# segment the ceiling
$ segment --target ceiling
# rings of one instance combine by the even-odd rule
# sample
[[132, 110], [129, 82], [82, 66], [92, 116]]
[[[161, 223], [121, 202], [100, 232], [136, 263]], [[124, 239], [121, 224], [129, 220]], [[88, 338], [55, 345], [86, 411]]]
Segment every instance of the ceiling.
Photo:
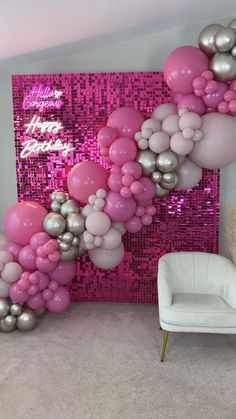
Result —
[[21, 55], [28, 54], [53, 48], [98, 38], [109, 41], [115, 33], [129, 38], [179, 27], [204, 22], [215, 22], [223, 17], [236, 16], [236, 4], [235, 0], [154, 0], [23, 0], [0, 0], [0, 60], [10, 59]]

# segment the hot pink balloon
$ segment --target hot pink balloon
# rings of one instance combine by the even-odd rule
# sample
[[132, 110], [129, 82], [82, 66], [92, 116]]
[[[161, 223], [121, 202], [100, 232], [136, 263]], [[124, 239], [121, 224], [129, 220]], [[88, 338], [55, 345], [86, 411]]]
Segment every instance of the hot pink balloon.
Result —
[[202, 98], [206, 106], [210, 108], [217, 108], [218, 104], [224, 99], [224, 94], [228, 89], [228, 88], [227, 84], [222, 82], [218, 82], [217, 91], [213, 93], [209, 94], [207, 94]]
[[206, 113], [206, 107], [202, 99], [203, 98], [198, 97], [193, 94], [189, 94], [184, 96], [183, 97], [178, 103], [178, 110], [185, 108], [192, 112], [194, 112], [201, 116]]
[[32, 249], [36, 251], [38, 247], [43, 245], [48, 242], [51, 238], [46, 232], [40, 232], [33, 235], [30, 241], [30, 245]]
[[109, 126], [105, 126], [101, 128], [98, 133], [98, 144], [103, 147], [108, 147], [119, 137], [118, 132], [116, 129]]
[[3, 280], [9, 283], [12, 283], [18, 280], [20, 277], [23, 271], [22, 267], [17, 263], [15, 262], [10, 262], [8, 263], [7, 263], [1, 273], [1, 276]]
[[133, 139], [136, 132], [140, 131], [142, 123], [144, 122], [144, 118], [142, 114], [134, 108], [130, 107], [121, 107], [112, 112], [108, 118], [107, 125], [111, 127], [116, 128], [120, 137], [124, 137], [128, 138]]
[[108, 250], [101, 248], [96, 248], [88, 251], [90, 260], [91, 260], [93, 264], [97, 267], [105, 270], [107, 269], [111, 269], [119, 265], [123, 258], [124, 254], [124, 247], [122, 243], [117, 247], [118, 248], [112, 250]]
[[38, 257], [36, 259], [36, 268], [40, 271], [44, 273], [49, 273], [55, 269], [57, 265], [58, 262], [53, 262], [46, 258]]
[[34, 250], [33, 250], [29, 244], [21, 249], [18, 256], [19, 262], [25, 270], [30, 271], [37, 269], [36, 266], [36, 254]]
[[109, 176], [108, 181], [108, 185], [110, 189], [111, 190], [115, 192], [119, 192], [123, 186], [122, 179], [122, 173], [118, 173], [112, 172]]
[[125, 222], [129, 220], [134, 214], [136, 209], [136, 203], [134, 199], [132, 197], [128, 198], [122, 198], [120, 194], [115, 192], [110, 191], [107, 196], [106, 199], [106, 204], [103, 210], [110, 218], [112, 221], [119, 222]]
[[102, 246], [103, 249], [110, 250], [116, 249], [120, 245], [122, 241], [122, 237], [120, 231], [117, 229], [113, 227], [111, 227], [107, 233], [102, 237], [103, 241]]
[[140, 231], [142, 228], [142, 223], [139, 217], [137, 216], [133, 216], [130, 220], [125, 223], [125, 226], [128, 232], [132, 233], [136, 233]]
[[91, 161], [85, 161], [74, 166], [70, 172], [67, 179], [67, 183], [70, 195], [82, 203], [87, 204], [89, 196], [95, 194], [98, 189], [103, 189], [108, 190], [108, 174], [106, 170], [99, 164], [95, 162]]
[[45, 273], [38, 271], [34, 272], [39, 276], [39, 280], [38, 285], [39, 290], [43, 290], [48, 286], [49, 280], [49, 276]]
[[131, 162], [126, 162], [122, 167], [122, 173], [125, 175], [131, 175], [137, 180], [141, 177], [142, 173], [142, 167], [138, 162], [130, 161]]
[[60, 285], [64, 285], [71, 281], [76, 275], [76, 262], [74, 261], [60, 261], [55, 269], [51, 273], [50, 271], [50, 276], [51, 280], [53, 280], [57, 281]]
[[183, 93], [193, 93], [193, 80], [209, 67], [209, 62], [208, 58], [199, 48], [192, 46], [186, 46], [182, 46], [174, 50], [168, 57], [165, 63], [164, 70], [164, 77], [166, 82], [170, 89], [176, 92]]
[[48, 301], [47, 300], [46, 307], [51, 311], [57, 313], [65, 311], [69, 307], [70, 303], [70, 296], [67, 290], [63, 287], [59, 287], [59, 288], [54, 294], [52, 298]]
[[143, 176], [139, 180], [143, 187], [143, 191], [135, 195], [135, 199], [139, 202], [148, 200], [152, 199], [155, 195], [156, 188], [154, 182], [151, 181], [151, 179], [145, 176]]
[[201, 130], [203, 131], [204, 135], [203, 139], [195, 143], [195, 146], [192, 152], [189, 156], [190, 159], [199, 166], [210, 169], [216, 169], [224, 167], [236, 159], [236, 143], [235, 139], [236, 125], [236, 120], [230, 116], [214, 112], [207, 114], [202, 117], [202, 125]]
[[4, 221], [6, 231], [11, 240], [15, 242], [20, 245], [27, 245], [30, 241], [32, 235], [38, 232], [43, 230], [43, 221], [47, 213], [46, 209], [39, 204], [35, 202], [27, 201], [23, 201], [11, 207], [7, 212]]
[[38, 293], [30, 297], [27, 301], [27, 306], [32, 309], [35, 310], [45, 307], [45, 302], [43, 298], [42, 299], [42, 294], [43, 293], [39, 292]]
[[17, 285], [17, 282], [11, 285], [9, 289], [9, 294], [12, 301], [18, 303], [23, 303], [27, 301], [29, 297], [29, 294], [25, 291], [20, 290]]
[[18, 262], [18, 257], [19, 253], [22, 248], [23, 247], [17, 244], [18, 243], [11, 242], [7, 245], [6, 250], [9, 251], [12, 255], [13, 257], [15, 262]]
[[130, 187], [130, 189], [133, 194], [137, 194], [142, 192], [144, 188], [141, 182], [140, 181], [136, 181], [132, 183]]
[[109, 156], [111, 160], [115, 165], [119, 166], [123, 166], [124, 163], [134, 160], [137, 154], [137, 147], [135, 142], [127, 138], [119, 138], [113, 142], [109, 150]]
[[188, 189], [192, 188], [198, 184], [202, 177], [202, 168], [198, 166], [194, 163], [188, 158], [186, 158], [179, 168], [178, 170], [179, 182], [176, 188], [177, 189]]

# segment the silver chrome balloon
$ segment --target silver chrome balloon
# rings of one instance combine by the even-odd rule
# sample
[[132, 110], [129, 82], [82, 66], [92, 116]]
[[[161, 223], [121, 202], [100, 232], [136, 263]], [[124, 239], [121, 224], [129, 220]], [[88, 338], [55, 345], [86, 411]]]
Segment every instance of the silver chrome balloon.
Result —
[[156, 183], [160, 183], [162, 179], [163, 174], [159, 171], [154, 171], [151, 176], [152, 180]]
[[50, 197], [52, 201], [56, 200], [57, 192], [55, 191], [51, 193]]
[[69, 215], [68, 216], [66, 220], [67, 231], [70, 231], [72, 234], [77, 235], [81, 234], [84, 232], [85, 228], [85, 217], [82, 215], [77, 213], [73, 213]]
[[203, 28], [199, 35], [198, 41], [200, 49], [209, 57], [212, 57], [217, 51], [215, 45], [214, 39], [217, 32], [223, 28], [223, 26], [219, 24], [211, 24]]
[[229, 27], [225, 28], [223, 28], [219, 30], [216, 34], [214, 39], [216, 48], [219, 52], [227, 52], [231, 50], [235, 43], [236, 37], [235, 30]]
[[155, 192], [156, 197], [160, 197], [159, 198], [166, 196], [170, 193], [170, 190], [165, 189], [163, 188], [158, 184], [156, 184], [156, 194]]
[[179, 181], [178, 175], [174, 172], [168, 172], [170, 173], [166, 173], [163, 175], [163, 179], [161, 183], [160, 184], [161, 187], [168, 190], [172, 190], [173, 189], [178, 185]]
[[67, 198], [65, 193], [63, 192], [58, 192], [56, 193], [56, 197], [55, 199], [58, 203], [63, 204], [66, 200]]
[[8, 314], [3, 320], [4, 324], [8, 327], [12, 327], [16, 325], [16, 317], [11, 314]]
[[71, 246], [69, 250], [66, 251], [61, 253], [61, 260], [67, 261], [68, 260], [72, 260], [76, 259], [79, 253], [79, 248], [74, 246]]
[[73, 241], [74, 237], [72, 233], [70, 232], [65, 232], [60, 238], [61, 240], [67, 243], [71, 243]]
[[236, 57], [236, 45], [232, 48], [231, 53], [231, 54], [235, 59]]
[[21, 305], [17, 303], [12, 303], [10, 306], [10, 313], [14, 316], [19, 316], [21, 313], [23, 309], [22, 305]]
[[4, 318], [9, 312], [10, 311], [10, 307], [8, 299], [6, 298], [1, 297], [0, 300], [0, 319]]
[[79, 246], [80, 242], [80, 240], [78, 236], [75, 236], [73, 239], [72, 243], [70, 243], [74, 246]]
[[224, 82], [233, 80], [236, 76], [236, 59], [230, 54], [232, 53], [216, 53], [210, 62], [210, 69], [214, 74], [216, 80], [222, 81]]
[[69, 250], [71, 248], [71, 244], [67, 242], [61, 241], [59, 243], [60, 250], [63, 251], [61, 252]]
[[44, 230], [49, 234], [55, 237], [56, 237], [63, 233], [65, 229], [66, 225], [66, 224], [65, 220], [63, 216], [59, 214], [51, 212], [45, 218], [43, 224]]
[[163, 172], [169, 172], [175, 170], [178, 166], [178, 158], [176, 154], [172, 151], [170, 149], [159, 154], [157, 158], [156, 159], [156, 165], [159, 170]]
[[4, 319], [1, 319], [0, 322], [0, 332], [9, 333], [13, 332], [16, 328], [16, 325], [8, 326], [5, 324]]
[[37, 317], [34, 311], [30, 309], [23, 309], [22, 313], [17, 317], [16, 324], [17, 329], [18, 329], [22, 331], [29, 331], [33, 329], [36, 325], [37, 321]]
[[56, 201], [52, 201], [51, 206], [52, 211], [55, 212], [60, 212], [61, 207], [60, 203], [59, 203]]
[[155, 169], [156, 154], [150, 150], [142, 150], [144, 151], [139, 151], [137, 156], [137, 160], [141, 165], [143, 170], [143, 174], [146, 175], [150, 175]]
[[74, 213], [78, 213], [80, 212], [80, 208], [78, 204], [72, 199], [70, 199], [66, 201], [61, 205], [60, 211], [63, 216], [66, 217], [70, 214]]
[[229, 27], [235, 30], [236, 32], [236, 18], [235, 18], [229, 22], [228, 27]]

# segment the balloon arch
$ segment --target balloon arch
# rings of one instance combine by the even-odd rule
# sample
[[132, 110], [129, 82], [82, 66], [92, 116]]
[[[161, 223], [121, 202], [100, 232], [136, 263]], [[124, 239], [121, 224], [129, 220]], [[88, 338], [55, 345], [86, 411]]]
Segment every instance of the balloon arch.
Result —
[[134, 234], [152, 223], [156, 210], [153, 204], [154, 197], [162, 198], [176, 189], [191, 189], [198, 183], [202, 176], [202, 169], [219, 169], [236, 160], [236, 121], [234, 117], [236, 113], [236, 18], [226, 28], [216, 24], [210, 25], [203, 29], [199, 36], [199, 48], [192, 46], [182, 46], [173, 51], [166, 60], [164, 74], [165, 82], [175, 94], [176, 105], [167, 103], [158, 106], [147, 121], [138, 110], [128, 107], [118, 108], [109, 117], [106, 125], [99, 130], [97, 140], [102, 158], [112, 166], [109, 172], [93, 161], [83, 161], [72, 168], [67, 179], [68, 192], [56, 191], [51, 194], [51, 213], [36, 202], [24, 201], [16, 204], [7, 211], [4, 222], [6, 234], [0, 234], [0, 331], [30, 330], [35, 326], [37, 317], [47, 309], [53, 312], [61, 312], [67, 309], [70, 303], [70, 296], [65, 286], [76, 275], [76, 258], [87, 252], [92, 263], [102, 269], [111, 269], [120, 263], [124, 254], [122, 238], [126, 231]]

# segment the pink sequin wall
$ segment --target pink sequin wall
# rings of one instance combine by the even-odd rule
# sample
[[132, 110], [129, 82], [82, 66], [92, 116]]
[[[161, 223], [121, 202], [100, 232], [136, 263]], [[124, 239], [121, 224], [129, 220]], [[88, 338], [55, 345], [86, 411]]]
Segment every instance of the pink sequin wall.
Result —
[[[163, 79], [163, 73], [146, 73], [71, 74], [16, 75], [12, 77], [17, 180], [18, 194], [19, 200], [34, 200], [49, 208], [50, 204], [49, 194], [54, 190], [67, 190], [66, 182], [67, 174], [73, 165], [84, 160], [98, 161], [107, 168], [99, 154], [96, 138], [99, 130], [106, 122], [108, 115], [119, 106], [132, 106], [140, 110], [148, 118], [155, 107], [161, 103], [174, 101]], [[95, 268], [86, 255], [78, 259], [77, 276], [68, 287], [73, 301], [105, 301], [155, 303], [157, 299], [157, 290], [156, 281], [158, 260], [164, 253], [185, 250], [218, 252], [219, 198], [219, 171], [205, 171], [200, 184], [192, 190], [175, 192], [162, 200], [156, 199], [157, 214], [154, 223], [135, 235], [125, 234], [124, 243], [126, 251], [124, 261], [115, 269], [105, 271]], [[60, 132], [60, 138], [75, 147], [65, 158], [60, 151], [51, 151], [43, 154], [39, 152], [23, 159], [20, 156], [23, 142], [29, 139], [25, 124], [28, 124], [35, 114], [43, 121], [60, 121], [64, 128]], [[34, 109], [23, 109], [23, 102], [35, 85], [62, 92], [61, 99], [64, 103], [60, 108], [51, 108], [41, 111]], [[30, 137], [40, 141], [53, 139], [52, 134], [41, 134], [40, 130], [36, 130]]]

